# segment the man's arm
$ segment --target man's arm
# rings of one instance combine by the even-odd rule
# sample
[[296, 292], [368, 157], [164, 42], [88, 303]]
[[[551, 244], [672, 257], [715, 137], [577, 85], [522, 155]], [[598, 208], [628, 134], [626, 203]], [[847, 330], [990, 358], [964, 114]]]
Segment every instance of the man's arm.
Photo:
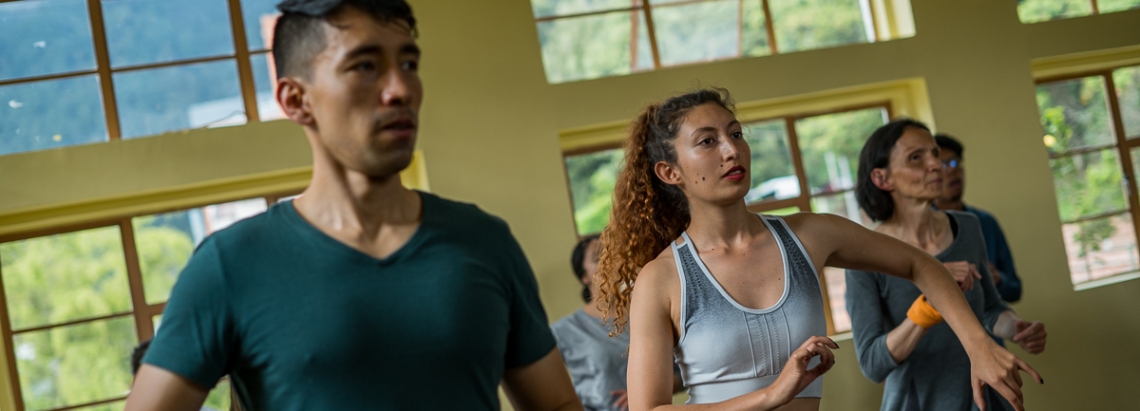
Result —
[[506, 370], [502, 382], [502, 387], [516, 410], [525, 411], [561, 411], [584, 410], [575, 392], [559, 350], [555, 348], [545, 356], [534, 363]]
[[205, 401], [209, 391], [176, 374], [161, 368], [144, 363], [140, 368], [126, 402], [125, 411], [196, 411], [200, 409]]

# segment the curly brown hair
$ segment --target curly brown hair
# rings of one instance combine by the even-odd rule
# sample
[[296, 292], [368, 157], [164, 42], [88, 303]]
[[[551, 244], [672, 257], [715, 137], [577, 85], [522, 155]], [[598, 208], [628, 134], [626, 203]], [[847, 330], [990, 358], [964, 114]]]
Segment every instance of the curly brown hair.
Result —
[[644, 265], [651, 261], [688, 226], [690, 219], [687, 198], [679, 188], [661, 181], [655, 174], [654, 165], [659, 162], [676, 163], [677, 155], [673, 142], [686, 115], [699, 105], [714, 103], [733, 113], [733, 104], [726, 89], [720, 88], [699, 90], [670, 98], [662, 103], [648, 105], [631, 125], [630, 136], [624, 143], [624, 166], [617, 179], [613, 196], [613, 205], [609, 223], [601, 234], [601, 250], [597, 276], [600, 292], [601, 309], [607, 322], [612, 315], [614, 320], [611, 336], [622, 333], [627, 325], [630, 299], [637, 274]]

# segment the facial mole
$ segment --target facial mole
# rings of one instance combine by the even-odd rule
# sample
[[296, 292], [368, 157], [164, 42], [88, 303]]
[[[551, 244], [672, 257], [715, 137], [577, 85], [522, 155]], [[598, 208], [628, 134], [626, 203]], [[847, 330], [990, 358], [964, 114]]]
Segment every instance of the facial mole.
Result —
[[705, 181], [705, 177], [702, 177], [701, 180], [704, 181]]

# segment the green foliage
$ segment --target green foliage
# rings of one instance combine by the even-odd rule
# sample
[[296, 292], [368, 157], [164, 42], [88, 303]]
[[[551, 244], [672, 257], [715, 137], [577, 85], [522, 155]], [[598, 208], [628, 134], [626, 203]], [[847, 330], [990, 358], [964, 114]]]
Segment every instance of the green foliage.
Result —
[[602, 15], [550, 21], [538, 23], [538, 32], [543, 54], [543, 61], [548, 81], [554, 83], [608, 76], [628, 74], [632, 71], [631, 55], [631, 13], [611, 13]]
[[1130, 138], [1135, 138], [1140, 137], [1140, 66], [1133, 66], [1115, 70], [1113, 74], [1113, 80], [1117, 95], [1126, 134]]
[[155, 216], [147, 216], [134, 219], [135, 234], [140, 266], [144, 281], [144, 291], [148, 304], [158, 304], [168, 299], [178, 275], [184, 267], [194, 249], [194, 242], [188, 233], [171, 226], [157, 225]]
[[845, 44], [862, 43], [867, 42], [861, 9], [857, 0], [768, 0], [773, 20], [778, 51], [782, 53], [829, 47]]
[[1092, 12], [1091, 0], [1018, 0], [1018, 15], [1022, 23], [1032, 23], [1067, 18], [1090, 15]]
[[1127, 10], [1131, 9], [1140, 8], [1140, 0], [1097, 0], [1098, 4], [1098, 11], [1101, 13], [1107, 13]]
[[[751, 154], [750, 176], [752, 188], [755, 189], [767, 181], [784, 176], [794, 176], [795, 172], [788, 143], [788, 138], [785, 121], [781, 119], [759, 123], [747, 124], [744, 128], [745, 138], [750, 148]], [[755, 201], [760, 199], [752, 199], [750, 194], [749, 201]], [[767, 200], [772, 198], [763, 198]]]
[[865, 142], [874, 130], [885, 124], [885, 110], [881, 108], [870, 108], [804, 118], [795, 122], [796, 132], [809, 185], [813, 194], [840, 191], [853, 188], [859, 154]]
[[612, 195], [623, 158], [623, 150], [618, 148], [580, 155], [566, 157], [565, 162], [570, 183], [574, 209], [575, 224], [580, 235], [600, 233], [608, 222], [612, 205]]
[[[17, 330], [131, 311], [130, 291], [126, 276], [125, 257], [118, 225], [70, 233], [36, 238], [0, 244], [0, 271], [4, 283], [10, 320]], [[138, 342], [133, 316], [126, 316], [17, 334], [11, 342], [24, 400], [29, 410], [45, 409], [96, 401], [124, 395], [130, 387], [129, 353]], [[194, 243], [187, 232], [161, 222], [155, 217], [136, 218], [135, 238], [144, 275], [144, 288], [148, 294], [161, 296], [155, 303], [164, 301], [180, 270], [188, 259]], [[221, 385], [206, 404], [222, 411], [228, 407], [228, 385]]]

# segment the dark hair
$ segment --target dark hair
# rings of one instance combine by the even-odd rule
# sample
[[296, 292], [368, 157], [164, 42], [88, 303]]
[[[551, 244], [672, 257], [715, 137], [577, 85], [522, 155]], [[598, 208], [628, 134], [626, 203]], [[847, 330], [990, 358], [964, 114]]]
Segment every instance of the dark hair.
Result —
[[[585, 268], [585, 262], [587, 247], [593, 242], [599, 239], [599, 235], [595, 234], [581, 238], [576, 245], [573, 250], [571, 258], [571, 265], [576, 278], [580, 283], [583, 277], [587, 274]], [[587, 303], [592, 300], [592, 296], [588, 287], [584, 283], [581, 293], [582, 300]]]
[[893, 200], [889, 193], [878, 188], [872, 181], [871, 175], [874, 168], [888, 168], [891, 153], [896, 143], [908, 127], [914, 127], [929, 131], [926, 125], [918, 121], [907, 118], [901, 118], [893, 121], [875, 130], [866, 142], [860, 153], [857, 180], [855, 189], [857, 200], [859, 205], [874, 222], [883, 221], [891, 217], [894, 211]]
[[141, 366], [143, 357], [144, 357], [152, 340], [147, 340], [142, 342], [132, 350], [130, 361], [132, 375], [137, 375], [138, 371]]
[[960, 158], [964, 158], [964, 148], [958, 140], [948, 134], [943, 133], [939, 133], [934, 136], [937, 145], [943, 150], [948, 150], [953, 152]]
[[720, 88], [699, 90], [671, 98], [660, 104], [649, 105], [632, 124], [630, 134], [624, 145], [624, 166], [619, 173], [615, 187], [610, 221], [601, 235], [602, 248], [598, 274], [600, 298], [606, 302], [601, 305], [605, 318], [614, 317], [613, 335], [621, 333], [626, 325], [631, 293], [639, 270], [656, 256], [687, 227], [690, 221], [688, 202], [683, 192], [677, 187], [663, 182], [656, 176], [654, 165], [661, 161], [675, 165], [677, 155], [673, 142], [686, 115], [698, 106], [713, 103], [733, 113], [733, 104], [727, 90]]
[[325, 34], [321, 23], [341, 12], [346, 7], [353, 7], [383, 22], [389, 23], [399, 21], [403, 22], [414, 35], [416, 23], [410, 6], [403, 0], [284, 0], [276, 6], [283, 13], [277, 21], [274, 30], [272, 49], [276, 72], [279, 77], [299, 75], [308, 76], [312, 59], [325, 48]]

